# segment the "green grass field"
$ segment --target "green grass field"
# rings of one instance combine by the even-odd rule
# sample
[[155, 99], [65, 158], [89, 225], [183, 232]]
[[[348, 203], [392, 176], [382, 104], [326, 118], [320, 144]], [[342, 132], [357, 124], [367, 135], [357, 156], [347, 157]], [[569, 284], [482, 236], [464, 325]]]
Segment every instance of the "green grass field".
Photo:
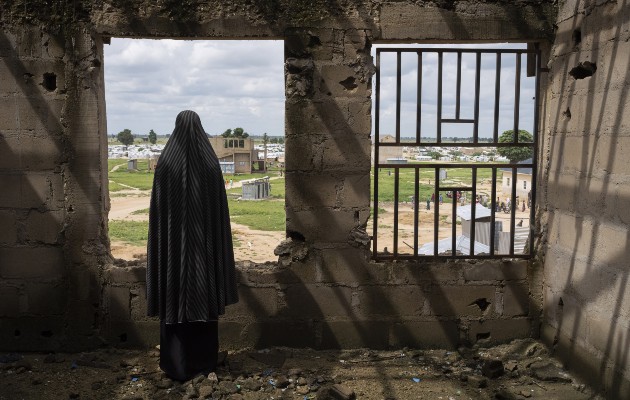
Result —
[[[283, 231], [285, 227], [285, 177], [271, 181], [271, 198], [266, 200], [252, 201], [238, 200], [242, 192], [241, 188], [228, 188], [227, 192], [230, 214], [233, 222], [247, 226], [252, 230], [273, 231]], [[108, 160], [110, 193], [115, 196], [115, 192], [125, 189], [129, 186], [146, 191], [151, 189], [154, 173], [147, 171], [147, 160], [138, 160], [138, 171], [127, 171], [126, 164], [128, 160]], [[110, 238], [141, 246], [146, 245], [148, 222], [110, 220]], [[379, 174], [379, 202], [392, 202], [394, 198], [394, 190], [395, 174], [393, 170], [388, 174], [388, 169], [382, 168]], [[409, 202], [414, 193], [415, 172], [410, 169], [400, 169], [399, 202]], [[470, 169], [462, 168], [448, 168], [447, 173], [447, 180], [443, 181], [442, 185], [470, 185], [472, 180]], [[419, 189], [421, 202], [425, 202], [431, 195], [434, 189], [434, 169], [428, 168], [420, 171]], [[246, 179], [259, 178], [264, 174], [245, 174], [233, 176], [227, 174], [226, 179], [232, 179], [236, 182]], [[491, 179], [491, 169], [479, 169], [477, 176], [478, 184]], [[148, 209], [134, 211], [133, 214], [148, 214]], [[449, 203], [450, 199], [443, 192], [443, 201]], [[112, 167], [123, 164], [117, 171], [111, 172]], [[374, 185], [372, 176], [371, 189], [373, 195]], [[277, 172], [270, 172], [268, 176], [276, 176]], [[381, 207], [378, 212], [386, 212]], [[500, 172], [496, 178], [501, 178]]]
[[[378, 175], [378, 182], [379, 202], [394, 202], [395, 174], [394, 169], [381, 168]], [[399, 202], [409, 202], [414, 194], [415, 188], [415, 170], [407, 168], [401, 168], [399, 172]], [[449, 168], [447, 171], [447, 179], [440, 184], [443, 186], [451, 186], [455, 185], [472, 186], [472, 171], [468, 168]], [[435, 173], [433, 168], [420, 169], [419, 180], [419, 198], [422, 203], [434, 193]], [[477, 176], [477, 184], [490, 181], [492, 174], [491, 169], [487, 168], [485, 169], [478, 169]], [[372, 170], [371, 195], [373, 198], [374, 190], [374, 170]], [[446, 192], [442, 192], [444, 202], [450, 202], [450, 199], [446, 197]], [[496, 179], [500, 179], [501, 174], [499, 172]]]
[[148, 235], [148, 221], [111, 220], [109, 223], [109, 236], [111, 240], [122, 241], [137, 246], [146, 246]]

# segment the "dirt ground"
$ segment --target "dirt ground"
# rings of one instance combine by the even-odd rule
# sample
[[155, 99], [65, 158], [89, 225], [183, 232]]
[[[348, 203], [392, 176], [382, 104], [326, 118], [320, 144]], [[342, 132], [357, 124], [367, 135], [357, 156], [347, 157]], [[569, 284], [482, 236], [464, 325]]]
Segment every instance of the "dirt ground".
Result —
[[[274, 254], [274, 250], [281, 241], [285, 239], [285, 233], [281, 231], [259, 231], [253, 230], [246, 226], [232, 222], [232, 228], [235, 238], [239, 241], [234, 249], [236, 260], [258, 262], [275, 261], [279, 258]], [[131, 214], [135, 211], [148, 208], [150, 201], [150, 191], [130, 190], [117, 192], [117, 197], [112, 197], [109, 215], [109, 220], [133, 220], [137, 221], [148, 220], [148, 214]], [[410, 203], [401, 203], [399, 209], [399, 252], [410, 252], [409, 243], [413, 243], [413, 209]], [[394, 208], [392, 203], [378, 205], [386, 212], [379, 213], [379, 250], [388, 247], [391, 251], [393, 240]], [[433, 230], [434, 206], [432, 202], [431, 210], [426, 210], [426, 206], [419, 208], [419, 230], [421, 243], [433, 240]], [[111, 252], [114, 257], [128, 260], [138, 258], [146, 253], [146, 248], [127, 244], [123, 242], [111, 241]], [[451, 236], [451, 205], [446, 203], [440, 207], [439, 240]], [[519, 209], [516, 213], [516, 221], [523, 220], [523, 226], [528, 226], [529, 216], [529, 208], [524, 213]], [[497, 221], [503, 221], [504, 229], [509, 230], [509, 214], [497, 213], [496, 217]], [[372, 236], [373, 226], [370, 220], [367, 227], [367, 233]], [[457, 226], [458, 234], [461, 234], [461, 227]]]
[[82, 354], [0, 354], [0, 400], [29, 399], [229, 399], [368, 399], [441, 399], [446, 400], [475, 399], [561, 399], [571, 400], [604, 399], [576, 379], [549, 356], [547, 348], [533, 340], [527, 339], [489, 348], [461, 348], [457, 351], [404, 349], [395, 351], [376, 351], [363, 349], [342, 351], [317, 351], [309, 349], [272, 348], [255, 351], [247, 350], [230, 353], [215, 374], [202, 375], [183, 383], [170, 380], [158, 368], [159, 351], [155, 349], [143, 351], [108, 348]]

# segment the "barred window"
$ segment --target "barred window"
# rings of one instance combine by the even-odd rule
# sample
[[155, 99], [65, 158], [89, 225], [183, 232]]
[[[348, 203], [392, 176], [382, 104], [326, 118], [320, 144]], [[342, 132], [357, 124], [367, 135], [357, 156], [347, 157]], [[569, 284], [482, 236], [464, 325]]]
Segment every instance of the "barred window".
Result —
[[[373, 257], [378, 260], [435, 257], [459, 258], [530, 257], [533, 251], [534, 206], [536, 169], [538, 76], [540, 68], [540, 56], [537, 47], [521, 45], [517, 48], [506, 46], [495, 48], [401, 47], [380, 47], [376, 49], [376, 75], [375, 79], [372, 230], [373, 236]], [[524, 182], [522, 190], [515, 184], [520, 180]], [[527, 191], [527, 180], [532, 189]]]

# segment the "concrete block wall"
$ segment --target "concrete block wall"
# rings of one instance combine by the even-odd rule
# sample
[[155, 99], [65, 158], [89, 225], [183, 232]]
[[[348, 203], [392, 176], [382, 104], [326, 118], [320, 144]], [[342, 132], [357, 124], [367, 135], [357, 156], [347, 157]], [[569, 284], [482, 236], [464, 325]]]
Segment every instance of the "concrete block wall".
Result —
[[629, 282], [630, 238], [629, 220], [630, 192], [627, 188], [630, 172], [628, 161], [630, 138], [630, 3], [626, 1], [564, 1], [559, 11], [557, 22], [558, 28], [550, 59], [549, 88], [546, 94], [543, 185], [542, 200], [546, 211], [543, 226], [546, 237], [544, 252], [544, 312], [543, 337], [575, 370], [606, 390], [609, 398], [627, 398], [630, 388], [630, 290]]
[[[356, 2], [278, 2], [205, 0], [194, 6], [145, 0], [27, 4], [21, 0], [3, 0], [0, 11], [0, 348], [11, 350], [82, 350], [106, 342], [128, 344], [155, 343], [157, 321], [144, 319], [142, 268], [131, 273], [112, 270], [107, 230], [106, 114], [103, 83], [103, 40], [112, 36], [155, 38], [284, 39], [286, 60], [287, 235], [307, 247], [309, 256], [301, 261], [284, 255], [276, 265], [241, 267], [242, 303], [227, 315], [221, 326], [224, 336], [238, 338], [233, 344], [269, 345], [281, 326], [286, 345], [304, 345], [301, 335], [318, 347], [437, 345], [476, 340], [489, 335], [493, 341], [535, 334], [539, 304], [535, 294], [540, 290], [526, 282], [534, 276], [521, 265], [505, 270], [503, 263], [442, 265], [378, 264], [367, 262], [365, 226], [370, 207], [370, 125], [372, 61], [369, 54], [373, 41], [537, 41], [551, 38], [554, 1], [459, 1], [441, 5], [416, 1]], [[483, 297], [490, 304], [482, 314], [469, 303]], [[425, 331], [443, 333], [427, 337]]]
[[[369, 253], [358, 248], [339, 251], [346, 268], [340, 270], [338, 262], [327, 258], [327, 252], [311, 250], [303, 261], [279, 265], [275, 263], [257, 264], [242, 262], [238, 267], [240, 302], [228, 308], [226, 314], [220, 318], [221, 346], [228, 349], [276, 346], [308, 347], [321, 349], [369, 347], [382, 349], [407, 347], [422, 348], [450, 348], [477, 343], [501, 343], [516, 338], [537, 336], [537, 326], [530, 310], [530, 291], [526, 261], [421, 264], [413, 263], [373, 263], [368, 260]], [[119, 346], [150, 346], [159, 343], [158, 320], [146, 318], [145, 287], [145, 266], [138, 265], [130, 267], [111, 266], [105, 270], [104, 305], [107, 323], [102, 336], [108, 343]]]
[[[0, 100], [1, 105], [0, 126], [0, 287], [2, 328], [0, 334], [5, 347], [28, 350], [48, 350], [61, 348], [71, 341], [87, 347], [94, 339], [78, 339], [74, 333], [86, 331], [91, 338], [98, 324], [94, 316], [99, 309], [98, 256], [107, 259], [105, 211], [107, 182], [102, 175], [102, 158], [106, 151], [103, 125], [99, 116], [102, 112], [96, 101], [98, 80], [90, 84], [84, 81], [87, 67], [75, 62], [77, 58], [98, 59], [95, 42], [90, 35], [77, 33], [72, 37], [74, 54], [66, 52], [66, 40], [34, 26], [0, 31]], [[99, 76], [98, 69], [89, 72], [88, 79]], [[91, 246], [100, 243], [96, 250]]]

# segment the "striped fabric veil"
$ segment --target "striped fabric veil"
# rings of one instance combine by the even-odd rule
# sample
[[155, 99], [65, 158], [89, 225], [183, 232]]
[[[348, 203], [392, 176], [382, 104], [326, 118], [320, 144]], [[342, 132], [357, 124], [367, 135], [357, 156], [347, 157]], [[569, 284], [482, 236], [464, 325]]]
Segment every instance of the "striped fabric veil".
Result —
[[210, 144], [199, 117], [195, 112], [187, 110], [178, 114], [173, 132], [159, 159], [154, 178], [149, 215], [149, 230], [147, 250], [147, 310], [149, 316], [158, 316], [167, 323], [215, 320], [226, 311], [224, 306], [238, 302], [234, 260], [229, 213], [223, 178], [218, 159]]

